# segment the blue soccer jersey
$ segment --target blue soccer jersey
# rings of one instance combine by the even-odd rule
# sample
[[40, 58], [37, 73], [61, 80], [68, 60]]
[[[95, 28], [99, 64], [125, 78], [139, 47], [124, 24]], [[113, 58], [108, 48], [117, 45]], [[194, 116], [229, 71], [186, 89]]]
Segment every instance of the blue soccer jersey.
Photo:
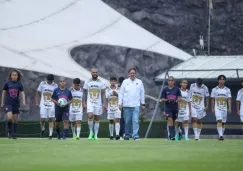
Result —
[[20, 92], [24, 91], [23, 86], [21, 83], [22, 82], [16, 81], [7, 81], [4, 85], [3, 91], [4, 89], [6, 92], [5, 101], [5, 105], [19, 106], [20, 104]]
[[171, 89], [170, 90], [167, 86], [166, 89], [165, 87], [161, 95], [161, 98], [167, 99], [167, 102], [165, 102], [165, 111], [178, 111], [178, 102], [177, 104], [178, 97], [181, 97], [181, 92], [179, 88], [178, 87], [174, 87]]
[[[68, 89], [67, 88], [63, 90], [59, 88], [56, 88], [53, 93], [52, 95], [52, 99], [56, 100], [57, 102], [60, 98], [64, 98], [68, 101], [72, 100], [73, 99], [71, 91]], [[54, 106], [57, 108], [61, 108], [60, 106], [56, 105]], [[66, 108], [70, 107], [68, 106], [64, 107]]]

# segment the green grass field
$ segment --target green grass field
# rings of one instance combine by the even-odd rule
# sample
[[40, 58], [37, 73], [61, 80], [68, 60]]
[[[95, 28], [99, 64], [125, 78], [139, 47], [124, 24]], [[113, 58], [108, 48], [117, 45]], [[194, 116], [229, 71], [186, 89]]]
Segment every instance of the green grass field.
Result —
[[131, 141], [111, 141], [107, 139], [101, 139], [98, 141], [90, 141], [83, 139], [76, 141], [71, 139], [65, 140], [32, 139], [20, 139], [16, 140], [0, 139], [0, 171], [69, 171], [107, 171], [111, 170], [120, 171], [163, 171], [161, 170], [170, 171], [178, 170], [181, 171], [187, 171], [191, 170], [196, 171], [240, 171], [243, 167], [243, 140], [226, 140], [223, 142], [219, 142], [216, 140], [203, 140], [196, 142], [193, 140], [186, 142], [183, 140], [179, 142], [170, 142], [164, 139], [142, 139], [139, 141], [129, 140]]

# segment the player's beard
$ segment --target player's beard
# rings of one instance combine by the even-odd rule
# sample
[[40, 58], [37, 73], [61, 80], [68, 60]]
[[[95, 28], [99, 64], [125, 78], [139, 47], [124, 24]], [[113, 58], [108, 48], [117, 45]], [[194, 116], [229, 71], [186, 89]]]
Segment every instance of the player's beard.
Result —
[[99, 77], [97, 76], [92, 76], [92, 79], [95, 80]]

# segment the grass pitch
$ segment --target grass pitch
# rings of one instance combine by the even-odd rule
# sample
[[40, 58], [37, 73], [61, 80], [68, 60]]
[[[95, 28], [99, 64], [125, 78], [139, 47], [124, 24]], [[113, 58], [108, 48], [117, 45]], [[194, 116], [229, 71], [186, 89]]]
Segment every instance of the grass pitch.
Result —
[[0, 139], [0, 170], [3, 171], [79, 171], [107, 171], [111, 170], [120, 171], [173, 171], [177, 170], [182, 171], [187, 171], [191, 170], [196, 171], [233, 171], [242, 170], [243, 166], [243, 140], [226, 140], [223, 142], [219, 142], [216, 140], [203, 140], [196, 142], [193, 139], [188, 142], [183, 140], [179, 142], [174, 142], [163, 139], [142, 139], [138, 141], [131, 140], [127, 141], [111, 141], [107, 139], [101, 139], [98, 141], [88, 141], [87, 139], [75, 140], [70, 139], [65, 140], [32, 139], [20, 139], [14, 140]]

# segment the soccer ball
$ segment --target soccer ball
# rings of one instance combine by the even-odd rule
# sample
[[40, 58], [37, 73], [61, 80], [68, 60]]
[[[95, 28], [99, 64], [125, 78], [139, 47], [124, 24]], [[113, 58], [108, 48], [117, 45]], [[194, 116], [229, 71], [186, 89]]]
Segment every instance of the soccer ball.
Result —
[[63, 107], [67, 105], [67, 100], [65, 98], [61, 98], [58, 100], [58, 104], [59, 103], [61, 107]]

